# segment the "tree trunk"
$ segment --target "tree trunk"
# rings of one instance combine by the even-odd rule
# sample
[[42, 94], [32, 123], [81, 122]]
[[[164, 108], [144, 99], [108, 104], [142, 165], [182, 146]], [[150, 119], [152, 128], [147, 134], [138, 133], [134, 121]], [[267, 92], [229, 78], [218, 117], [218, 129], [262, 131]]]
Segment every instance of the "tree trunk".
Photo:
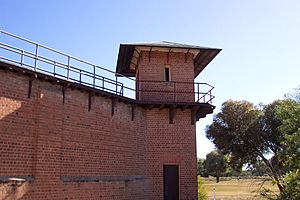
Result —
[[281, 184], [279, 179], [280, 179], [279, 175], [278, 174], [270, 162], [263, 156], [259, 155], [265, 163], [268, 166], [272, 173], [272, 177], [273, 177], [280, 192], [281, 194], [284, 190], [284, 185]]
[[216, 183], [219, 183], [220, 179], [220, 173], [221, 172], [217, 171], [216, 176]]

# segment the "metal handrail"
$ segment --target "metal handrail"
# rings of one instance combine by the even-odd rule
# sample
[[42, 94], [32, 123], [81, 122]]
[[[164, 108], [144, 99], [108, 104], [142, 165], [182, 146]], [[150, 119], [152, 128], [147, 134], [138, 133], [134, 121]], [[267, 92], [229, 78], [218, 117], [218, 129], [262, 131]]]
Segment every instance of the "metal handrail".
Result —
[[70, 58], [71, 59], [75, 60], [79, 62], [81, 62], [88, 65], [95, 66], [100, 69], [111, 73], [125, 78], [128, 79], [135, 81], [135, 80], [129, 77], [127, 77], [122, 74], [120, 74], [116, 72], [110, 70], [97, 65], [91, 63], [78, 58], [65, 53], [59, 51], [41, 44], [37, 43], [32, 41], [15, 35], [5, 31], [1, 30], [0, 29], [0, 33], [4, 34], [23, 41], [35, 45], [56, 53]]
[[[184, 81], [168, 81], [148, 80], [140, 80], [139, 83], [145, 83], [147, 84], [146, 89], [141, 86], [143, 89], [139, 88], [138, 90], [139, 92], [148, 93], [169, 94], [173, 94], [173, 99], [168, 99], [170, 100], [177, 101], [177, 96], [181, 94], [189, 94], [194, 93], [195, 97], [195, 102], [197, 102], [212, 103], [212, 99], [216, 98], [214, 97], [216, 96], [212, 95], [212, 91], [214, 88], [213, 86], [207, 83], [190, 82]], [[209, 87], [206, 92], [202, 92], [200, 87], [204, 86]], [[163, 89], [161, 88], [157, 90], [155, 86], [161, 86], [162, 84], [168, 86]], [[190, 87], [190, 91], [185, 87], [181, 87], [186, 85], [193, 85], [193, 87]], [[191, 99], [185, 99], [188, 101]], [[151, 85], [154, 84], [156, 85]]]
[[[8, 56], [0, 56], [0, 60], [12, 63], [31, 69], [35, 71], [49, 74], [53, 76], [65, 79], [69, 81], [75, 82], [105, 91], [130, 98], [134, 98], [134, 94], [130, 95], [126, 94], [136, 92], [135, 87], [136, 83], [135, 79], [123, 75], [102, 67], [67, 54], [38, 43], [20, 37], [2, 30], [0, 30], [0, 34], [22, 41], [34, 46], [34, 52], [33, 52], [1, 42], [0, 43], [0, 50], [7, 52], [15, 56], [12, 58]], [[194, 84], [193, 92], [195, 96], [195, 101], [197, 102], [212, 103], [213, 96], [211, 92], [214, 87], [206, 83], [183, 82], [177, 81], [169, 81], [168, 84], [175, 84], [173, 93], [175, 98], [176, 93], [184, 93], [184, 91], [175, 90], [175, 85], [184, 84]], [[39, 54], [41, 49], [45, 49], [66, 59], [66, 62], [60, 61]], [[72, 61], [76, 61], [80, 64], [83, 64], [90, 68], [90, 70], [86, 70], [78, 67], [71, 64]], [[99, 69], [103, 72], [108, 72], [113, 78], [106, 77], [98, 74]], [[162, 82], [166, 83], [166, 81], [143, 80], [138, 82], [158, 83]], [[200, 92], [200, 85], [205, 85], [209, 88], [207, 92]], [[119, 81], [118, 77], [126, 78], [124, 83]], [[42, 65], [43, 64], [48, 65], [48, 68]], [[128, 86], [131, 82], [132, 87]], [[152, 92], [160, 92], [156, 91], [152, 90]], [[167, 91], [159, 91], [163, 93]]]

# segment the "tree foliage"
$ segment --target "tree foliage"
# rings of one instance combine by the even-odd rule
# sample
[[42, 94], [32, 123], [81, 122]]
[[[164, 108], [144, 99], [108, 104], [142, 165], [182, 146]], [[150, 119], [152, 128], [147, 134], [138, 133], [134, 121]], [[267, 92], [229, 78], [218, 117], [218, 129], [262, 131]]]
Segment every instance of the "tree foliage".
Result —
[[294, 88], [293, 92], [285, 94], [285, 96], [287, 99], [291, 99], [299, 103], [300, 103], [300, 85], [296, 88]]
[[218, 184], [221, 175], [226, 171], [225, 157], [224, 156], [220, 151], [216, 150], [215, 150], [206, 155], [205, 163], [204, 161], [205, 171], [206, 171], [208, 175], [214, 176], [216, 177], [216, 181]]
[[281, 168], [284, 170], [282, 174], [281, 181], [283, 185], [283, 190], [276, 198], [272, 198], [271, 192], [265, 192], [263, 196], [267, 196], [269, 199], [286, 200], [296, 200], [300, 199], [300, 151], [300, 104], [293, 100], [289, 99], [284, 101], [281, 105], [276, 108], [276, 114], [281, 120], [282, 124], [277, 128], [283, 134], [282, 139], [280, 143], [281, 149], [278, 154], [278, 158], [281, 162], [283, 167]]
[[[277, 129], [282, 123], [275, 113], [276, 107], [283, 103], [280, 101], [276, 101], [266, 106], [261, 110], [256, 107], [251, 103], [246, 101], [238, 101], [228, 100], [222, 105], [221, 112], [215, 115], [212, 124], [206, 128], [206, 134], [208, 138], [214, 142], [218, 149], [219, 149], [224, 153], [231, 155], [231, 165], [239, 167], [246, 163], [255, 165], [258, 160], [262, 160], [270, 170], [271, 174], [270, 174], [274, 179], [280, 191], [283, 191], [283, 186], [280, 180], [282, 173], [280, 162], [278, 159], [278, 153], [281, 149], [281, 145], [280, 142], [283, 134]], [[270, 161], [264, 156], [268, 153], [273, 153], [273, 157]]]
[[205, 169], [204, 163], [205, 161], [205, 159], [197, 159], [197, 175], [203, 177], [207, 177], [208, 175]]
[[270, 170], [266, 164], [261, 160], [256, 160], [258, 161], [254, 164], [249, 166], [247, 170], [247, 171], [251, 173], [252, 176], [265, 176], [269, 174], [270, 174]]
[[[286, 95], [287, 99], [274, 101], [273, 103], [263, 106], [263, 109], [259, 109], [251, 103], [246, 101], [237, 101], [229, 100], [223, 103], [220, 113], [214, 115], [213, 123], [206, 128], [206, 134], [208, 138], [214, 142], [217, 147], [222, 153], [230, 155], [230, 164], [233, 166], [241, 166], [246, 163], [253, 167], [253, 170], [262, 166], [261, 163], [268, 168], [267, 172], [272, 176], [280, 191], [276, 199], [300, 199], [300, 145], [300, 86], [293, 91], [295, 92]], [[264, 155], [271, 154], [273, 158], [267, 159]]]
[[278, 116], [282, 119], [282, 124], [278, 129], [284, 134], [283, 139], [281, 142], [282, 150], [279, 154], [279, 158], [282, 160], [285, 172], [283, 176], [284, 190], [279, 196], [278, 200], [279, 199], [285, 200], [286, 199], [293, 200], [300, 199], [300, 101], [298, 102], [291, 100], [286, 100], [282, 106], [277, 108], [276, 112]]
[[235, 176], [235, 177], [243, 175], [242, 174], [242, 166], [238, 167], [236, 166], [232, 167], [230, 164], [231, 159], [231, 155], [227, 154], [224, 155], [225, 164], [225, 168], [226, 166], [225, 172], [221, 175], [227, 177]]
[[218, 149], [219, 149], [225, 154], [231, 154], [231, 158], [232, 164], [241, 165], [245, 163], [252, 162], [256, 160], [256, 156], [252, 156], [251, 152], [256, 148], [260, 150], [260, 152], [265, 152], [261, 140], [257, 140], [255, 137], [256, 135], [254, 130], [255, 128], [255, 123], [260, 113], [258, 109], [254, 107], [252, 103], [245, 101], [235, 101], [229, 100], [222, 105], [221, 112], [215, 115], [212, 124], [206, 128], [206, 133], [207, 137], [215, 143]]
[[299, 200], [300, 198], [300, 171], [298, 168], [297, 170], [291, 171], [284, 174], [283, 178], [284, 184], [285, 182], [285, 187], [283, 192], [279, 194], [278, 198], [276, 199], [281, 200]]
[[[236, 166], [240, 166], [247, 163], [255, 167], [258, 162], [263, 162], [268, 169], [269, 175], [272, 176], [280, 191], [279, 199], [300, 199], [296, 194], [300, 194], [300, 171], [300, 104], [300, 87], [292, 93], [286, 96], [290, 99], [282, 100], [278, 100], [259, 109], [249, 102], [245, 101], [236, 101], [228, 100], [222, 105], [221, 112], [214, 116], [213, 123], [206, 128], [206, 134], [208, 138], [214, 142], [218, 149], [227, 154], [231, 154], [231, 165]], [[267, 154], [272, 154], [272, 158], [268, 159], [264, 156]]]

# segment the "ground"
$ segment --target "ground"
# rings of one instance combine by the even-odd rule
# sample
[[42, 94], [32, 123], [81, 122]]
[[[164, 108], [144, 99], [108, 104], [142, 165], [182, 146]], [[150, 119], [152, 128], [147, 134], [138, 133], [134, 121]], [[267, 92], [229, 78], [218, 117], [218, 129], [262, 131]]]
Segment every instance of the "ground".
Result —
[[[222, 180], [218, 183], [216, 183], [215, 179], [207, 178], [205, 179], [204, 180], [204, 185], [203, 185], [207, 193], [208, 199], [214, 199], [214, 194], [216, 199], [217, 200], [233, 200], [237, 199], [248, 200], [254, 200], [261, 199], [261, 196], [259, 196], [259, 191], [261, 187], [261, 186], [265, 188], [270, 189], [275, 192], [279, 192], [276, 186], [272, 184], [271, 180], [269, 180], [265, 181], [265, 178], [253, 179], [245, 179], [227, 178]], [[215, 188], [215, 193], [214, 191]]]

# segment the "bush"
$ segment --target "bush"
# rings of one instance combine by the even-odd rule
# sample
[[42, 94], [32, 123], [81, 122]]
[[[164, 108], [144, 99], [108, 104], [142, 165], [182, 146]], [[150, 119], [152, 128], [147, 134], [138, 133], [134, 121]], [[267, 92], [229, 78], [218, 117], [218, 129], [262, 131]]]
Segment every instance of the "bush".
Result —
[[202, 177], [198, 176], [198, 200], [206, 200], [208, 199], [208, 195], [206, 190], [204, 186], [205, 181], [204, 180]]
[[300, 198], [300, 171], [298, 168], [297, 170], [287, 173], [284, 176], [284, 181], [286, 185], [286, 186], [283, 193], [281, 193], [278, 199], [283, 200], [299, 200]]

